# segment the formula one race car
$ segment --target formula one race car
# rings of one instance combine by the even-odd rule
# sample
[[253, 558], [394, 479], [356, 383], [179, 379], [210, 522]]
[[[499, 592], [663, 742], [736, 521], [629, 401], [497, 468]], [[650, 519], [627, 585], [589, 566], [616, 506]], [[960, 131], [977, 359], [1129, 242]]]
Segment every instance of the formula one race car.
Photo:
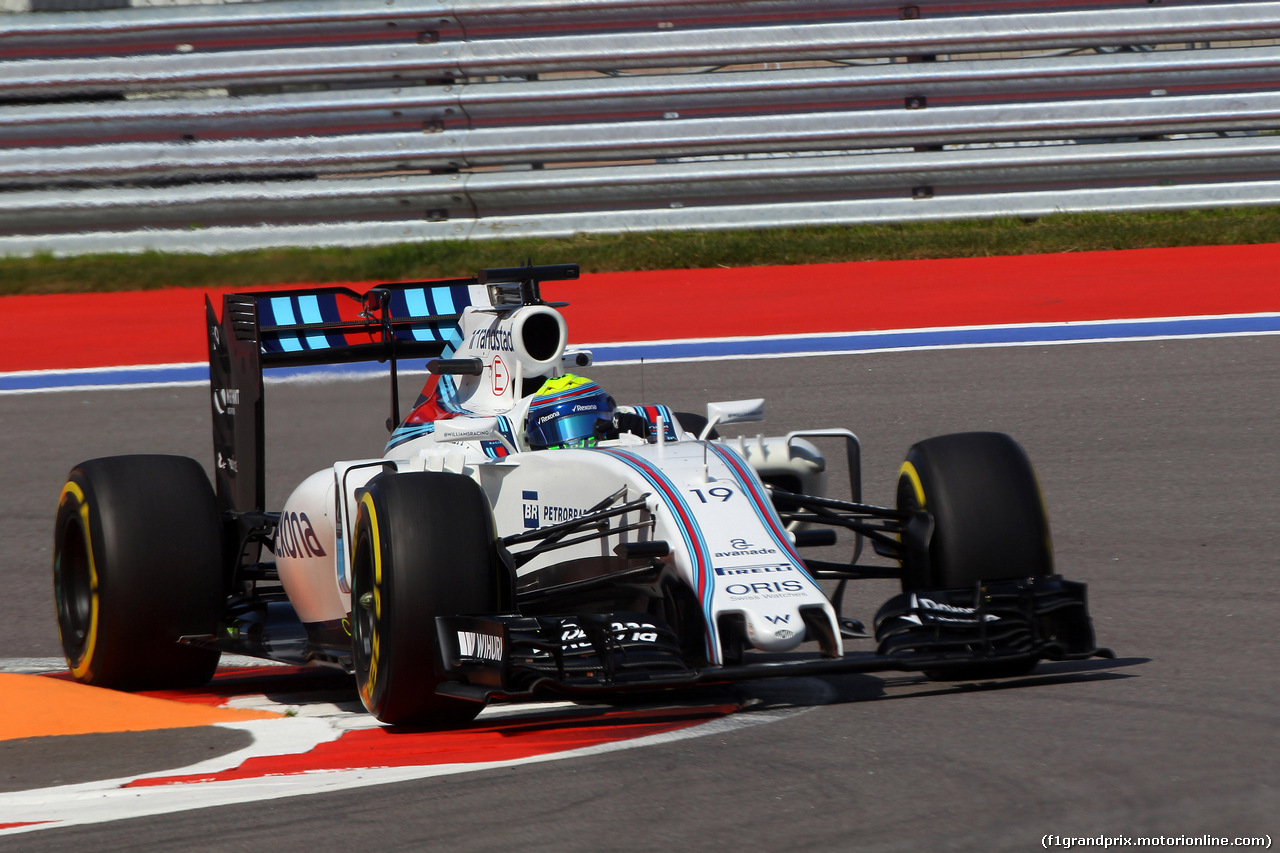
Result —
[[[861, 504], [859, 440], [843, 428], [721, 441], [716, 427], [763, 418], [762, 400], [709, 404], [705, 417], [654, 405], [618, 405], [598, 384], [570, 372], [591, 365], [590, 352], [567, 349], [564, 319], [540, 294], [543, 282], [578, 278], [576, 265], [488, 269], [469, 279], [379, 285], [363, 293], [339, 287], [226, 295], [220, 320], [207, 304], [216, 493], [197, 461], [164, 455], [94, 459], [73, 468], [61, 495], [55, 536], [54, 584], [61, 638], [71, 671], [81, 682], [124, 689], [197, 685], [210, 679], [223, 651], [297, 664], [326, 664], [352, 672], [367, 710], [384, 722], [451, 726], [471, 719], [487, 701], [648, 691], [767, 677], [893, 670], [918, 671], [940, 679], [993, 677], [1027, 672], [1038, 662], [1110, 654], [1096, 648], [1083, 586], [1054, 574], [1045, 509], [1031, 464], [1020, 446], [1002, 433], [964, 433], [931, 438], [911, 447], [898, 479], [896, 509]], [[279, 512], [264, 508], [263, 368], [375, 360], [390, 362], [392, 435], [381, 458], [339, 462], [303, 480]], [[843, 641], [869, 636], [839, 609], [847, 580], [897, 577], [903, 587], [874, 616], [875, 651], [846, 652]], [[825, 498], [826, 463], [811, 438], [844, 441], [853, 501]], [[400, 417], [397, 366], [403, 359], [428, 359], [429, 380], [409, 416]], [[799, 549], [834, 544], [838, 527], [852, 531], [856, 544], [849, 563], [805, 559]], [[863, 541], [888, 560], [882, 566], [858, 564]]]

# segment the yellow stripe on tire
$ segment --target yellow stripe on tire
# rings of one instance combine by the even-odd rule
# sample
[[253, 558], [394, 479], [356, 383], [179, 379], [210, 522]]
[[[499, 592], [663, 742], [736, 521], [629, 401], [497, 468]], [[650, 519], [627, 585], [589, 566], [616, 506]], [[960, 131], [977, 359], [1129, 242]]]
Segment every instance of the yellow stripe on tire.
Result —
[[99, 619], [99, 592], [93, 545], [90, 533], [90, 511], [83, 492], [79, 485], [73, 481], [68, 481], [63, 489], [59, 500], [60, 506], [69, 494], [74, 497], [78, 506], [78, 514], [81, 520], [90, 577], [90, 615], [84, 649], [77, 661], [69, 661], [72, 675], [78, 680], [85, 681], [91, 673]]
[[922, 510], [926, 508], [926, 503], [924, 490], [919, 476], [913, 464], [909, 461], [904, 461], [899, 472], [899, 479], [905, 477], [911, 482], [916, 499], [918, 508]]
[[367, 512], [371, 536], [374, 567], [373, 590], [373, 605], [372, 636], [370, 640], [371, 651], [367, 677], [361, 688], [362, 698], [366, 699], [366, 705], [372, 704], [373, 695], [376, 685], [380, 652], [380, 638], [378, 626], [381, 615], [381, 598], [382, 564], [378, 518], [374, 502], [370, 493], [366, 491], [361, 498], [361, 505]]

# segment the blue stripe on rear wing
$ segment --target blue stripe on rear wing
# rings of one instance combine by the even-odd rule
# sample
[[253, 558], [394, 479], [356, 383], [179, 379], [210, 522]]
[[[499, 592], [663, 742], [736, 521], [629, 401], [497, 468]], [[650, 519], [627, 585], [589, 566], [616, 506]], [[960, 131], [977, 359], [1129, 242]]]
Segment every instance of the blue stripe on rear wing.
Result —
[[[474, 279], [445, 282], [424, 282], [382, 285], [363, 294], [341, 287], [229, 295], [227, 305], [242, 317], [236, 336], [256, 338], [264, 367], [387, 359], [394, 348], [396, 358], [448, 356], [462, 340], [459, 322], [463, 310], [472, 304]], [[256, 331], [250, 327], [256, 312]]]
[[251, 514], [263, 511], [265, 498], [263, 368], [378, 361], [389, 362], [391, 413], [388, 430], [400, 423], [397, 366], [398, 359], [450, 357], [461, 342], [460, 318], [467, 306], [511, 308], [541, 303], [540, 282], [579, 278], [576, 264], [483, 270], [473, 278], [378, 285], [364, 294], [342, 287], [323, 287], [224, 295], [221, 319], [206, 298], [216, 489], [220, 509], [242, 515], [240, 535], [244, 537], [256, 522]]

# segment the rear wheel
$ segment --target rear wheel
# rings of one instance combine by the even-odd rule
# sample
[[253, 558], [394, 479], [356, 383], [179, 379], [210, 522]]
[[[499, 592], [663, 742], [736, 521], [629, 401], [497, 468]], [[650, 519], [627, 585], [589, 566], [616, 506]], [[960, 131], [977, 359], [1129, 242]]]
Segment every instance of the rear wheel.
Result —
[[122, 689], [175, 688], [202, 685], [212, 677], [219, 659], [219, 652], [177, 642], [181, 636], [212, 635], [223, 603], [220, 522], [213, 491], [201, 466], [188, 457], [141, 455], [92, 459], [72, 469], [60, 497], [55, 530], [53, 570], [55, 600], [63, 648], [70, 670], [77, 680], [97, 686]]
[[498, 560], [491, 506], [480, 487], [468, 477], [451, 473], [414, 472], [382, 475], [369, 482], [360, 499], [352, 557], [352, 602], [353, 658], [359, 691], [366, 708], [382, 722], [440, 727], [463, 724], [476, 717], [482, 704], [435, 694], [446, 676], [435, 625], [436, 616], [495, 613], [501, 609], [504, 568]]
[[[1028, 456], [1018, 443], [1003, 433], [977, 432], [939, 436], [918, 443], [909, 450], [897, 483], [897, 508], [929, 511], [935, 525], [925, 561], [909, 547], [904, 550], [903, 592], [966, 588], [983, 581], [1045, 577], [1053, 572], [1052, 551], [1047, 516], [1038, 482]], [[1034, 658], [927, 673], [933, 677], [949, 679], [1018, 675], [1033, 668]]]

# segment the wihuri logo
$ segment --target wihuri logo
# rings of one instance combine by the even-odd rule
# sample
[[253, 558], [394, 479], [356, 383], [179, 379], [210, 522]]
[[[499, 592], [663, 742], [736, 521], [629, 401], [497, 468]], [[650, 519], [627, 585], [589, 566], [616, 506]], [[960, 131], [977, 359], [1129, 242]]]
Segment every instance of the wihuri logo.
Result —
[[501, 662], [503, 658], [503, 640], [501, 636], [490, 635], [476, 632], [457, 631], [460, 652], [462, 656], [497, 662]]

